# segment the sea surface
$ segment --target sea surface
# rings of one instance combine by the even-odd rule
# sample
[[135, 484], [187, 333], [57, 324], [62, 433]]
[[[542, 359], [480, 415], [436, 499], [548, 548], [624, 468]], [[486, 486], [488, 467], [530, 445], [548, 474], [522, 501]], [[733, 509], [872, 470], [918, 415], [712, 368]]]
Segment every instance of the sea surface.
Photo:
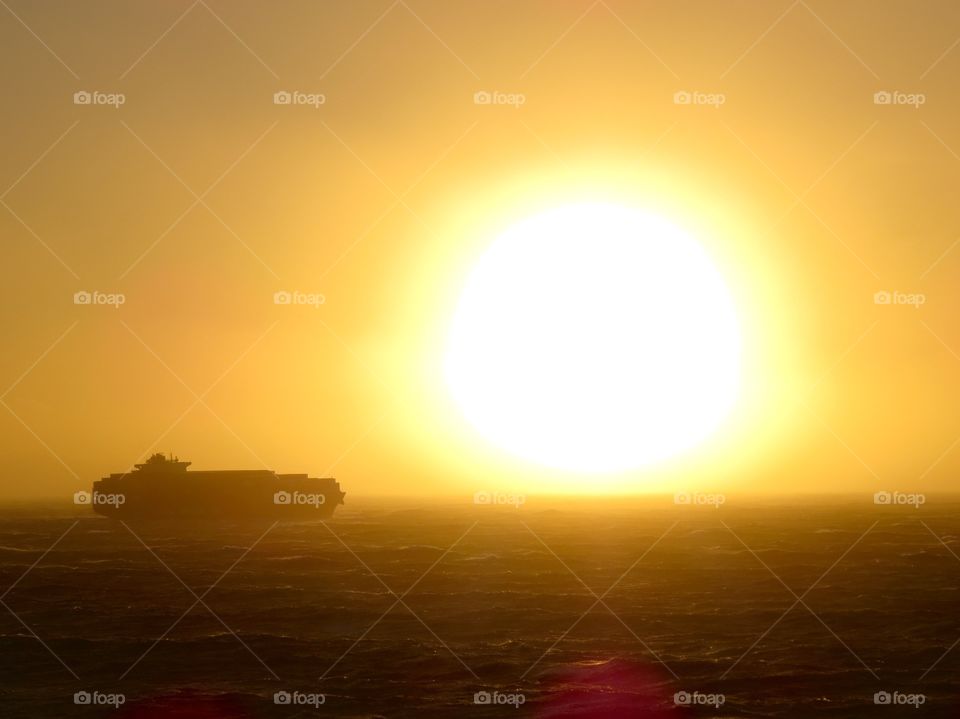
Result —
[[12, 505], [0, 509], [0, 713], [3, 719], [59, 717], [495, 717], [957, 717], [960, 708], [960, 501], [927, 496], [924, 506], [883, 506], [869, 497], [741, 502], [729, 496], [721, 507], [676, 505], [671, 497], [639, 501], [529, 500], [520, 507], [352, 499], [327, 522], [192, 525], [108, 520], [72, 506]]

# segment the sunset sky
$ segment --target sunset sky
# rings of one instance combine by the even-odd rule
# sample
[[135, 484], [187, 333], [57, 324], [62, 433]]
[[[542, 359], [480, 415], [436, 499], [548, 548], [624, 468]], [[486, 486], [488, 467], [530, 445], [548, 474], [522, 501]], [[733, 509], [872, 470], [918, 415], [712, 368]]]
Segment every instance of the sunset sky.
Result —
[[[730, 492], [953, 490], [960, 463], [960, 322], [959, 126], [960, 4], [937, 2], [826, 2], [435, 1], [74, 3], [9, 1], [0, 11], [0, 44], [7, 69], [0, 81], [0, 238], [5, 352], [0, 357], [1, 498], [63, 497], [156, 451], [172, 451], [198, 468], [262, 468], [336, 476], [351, 495], [467, 496], [486, 487], [537, 493], [625, 493], [717, 488]], [[742, 387], [734, 411], [703, 444], [651, 468], [596, 475], [539, 467], [488, 443], [464, 418], [443, 380], [444, 355], [457, 302], [471, 270], [498, 234], [542, 210], [584, 201], [611, 202], [654, 212], [687, 231], [708, 253], [730, 289], [742, 332]], [[76, 292], [123, 294], [122, 306], [74, 304]], [[274, 292], [323, 296], [320, 306], [274, 304]], [[83, 92], [123, 95], [123, 105], [74, 103], [74, 93]], [[274, 104], [277, 91], [323, 96], [323, 104]], [[876, 303], [877, 292], [897, 293], [892, 304]]]

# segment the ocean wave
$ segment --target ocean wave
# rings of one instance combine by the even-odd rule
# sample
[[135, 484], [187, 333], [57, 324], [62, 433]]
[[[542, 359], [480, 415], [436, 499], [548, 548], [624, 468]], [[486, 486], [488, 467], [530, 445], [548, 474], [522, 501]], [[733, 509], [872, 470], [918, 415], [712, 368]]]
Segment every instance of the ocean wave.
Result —
[[[519, 525], [497, 523], [493, 532], [478, 531], [430, 569], [462, 529], [447, 512], [424, 512], [416, 522], [383, 513], [374, 521], [340, 523], [345, 542], [398, 594], [423, 577], [404, 602], [385, 615], [396, 598], [323, 528], [283, 527], [233, 568], [204, 601], [231, 629], [227, 629], [200, 604], [146, 656], [129, 678], [129, 706], [161, 707], [206, 696], [221, 716], [273, 716], [272, 694], [280, 686], [236, 639], [235, 634], [294, 689], [317, 685], [319, 673], [344, 658], [321, 684], [332, 716], [455, 716], [484, 685], [509, 687], [539, 659], [524, 681], [529, 704], [516, 715], [569, 716], [553, 697], [583, 691], [607, 697], [623, 689], [633, 699], [638, 675], [672, 713], [672, 694], [679, 689], [710, 690], [711, 682], [743, 657], [723, 683], [729, 704], [717, 716], [836, 716], [862, 716], [876, 689], [873, 677], [800, 605], [744, 656], [757, 638], [793, 604], [794, 597], [710, 515], [691, 532], [671, 534], [644, 556], [665, 526], [622, 527], [592, 520], [588, 512], [538, 517], [536, 530], [563, 561], [558, 561]], [[959, 573], [954, 559], [915, 521], [896, 528], [880, 525], [847, 555], [842, 554], [870, 524], [863, 516], [765, 511], [729, 520], [775, 574], [799, 593], [829, 570], [807, 600], [813, 610], [891, 686], [906, 686], [943, 654], [960, 631], [955, 609]], [[123, 545], [77, 532], [43, 560], [17, 588], [10, 602], [52, 650], [83, 677], [119, 676], [195, 601], [188, 591], [121, 529]], [[19, 717], [60, 716], [62, 707], [40, 706], [52, 696], [61, 701], [71, 677], [30, 633], [9, 616], [0, 636], [0, 697], [23, 691]], [[233, 530], [226, 536], [143, 538], [200, 595], [250, 546]], [[12, 583], [43, 550], [16, 547], [22, 541], [45, 549], [65, 529], [61, 521], [36, 520], [27, 539], [9, 538], [0, 547], [0, 570]], [[926, 681], [946, 706], [960, 696], [953, 680], [958, 657], [949, 655]], [[596, 602], [565, 564], [599, 594], [631, 568], [606, 599], [616, 617]], [[255, 704], [246, 714], [222, 709], [219, 697]], [[943, 541], [956, 542], [956, 524], [946, 517], [930, 525], [954, 529]], [[651, 648], [683, 680], [675, 680], [647, 649]], [[195, 686], [195, 695], [176, 691]]]

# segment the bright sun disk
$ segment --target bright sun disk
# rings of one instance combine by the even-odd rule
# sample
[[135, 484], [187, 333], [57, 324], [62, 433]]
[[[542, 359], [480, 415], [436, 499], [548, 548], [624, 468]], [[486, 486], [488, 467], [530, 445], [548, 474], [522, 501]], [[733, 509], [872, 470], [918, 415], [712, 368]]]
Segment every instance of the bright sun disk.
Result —
[[685, 451], [706, 438], [730, 412], [739, 391], [740, 335], [733, 303], [724, 281], [702, 247], [678, 227], [645, 211], [609, 204], [589, 203], [565, 206], [538, 214], [511, 227], [492, 244], [472, 271], [455, 313], [446, 359], [446, 375], [451, 391], [471, 424], [492, 443], [523, 458], [549, 467], [588, 472], [618, 471], [649, 465]]

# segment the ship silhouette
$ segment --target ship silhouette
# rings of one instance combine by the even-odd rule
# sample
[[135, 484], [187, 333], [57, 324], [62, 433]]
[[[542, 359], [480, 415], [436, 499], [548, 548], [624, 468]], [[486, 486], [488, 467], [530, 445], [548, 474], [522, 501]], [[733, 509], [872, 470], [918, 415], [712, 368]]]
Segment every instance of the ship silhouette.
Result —
[[112, 474], [95, 482], [88, 500], [94, 510], [104, 516], [120, 518], [183, 519], [234, 519], [257, 518], [288, 519], [298, 521], [328, 518], [344, 500], [345, 495], [335, 478], [312, 478], [305, 474], [281, 474], [268, 470], [239, 470], [187, 471], [191, 462], [157, 452], [129, 472]]

